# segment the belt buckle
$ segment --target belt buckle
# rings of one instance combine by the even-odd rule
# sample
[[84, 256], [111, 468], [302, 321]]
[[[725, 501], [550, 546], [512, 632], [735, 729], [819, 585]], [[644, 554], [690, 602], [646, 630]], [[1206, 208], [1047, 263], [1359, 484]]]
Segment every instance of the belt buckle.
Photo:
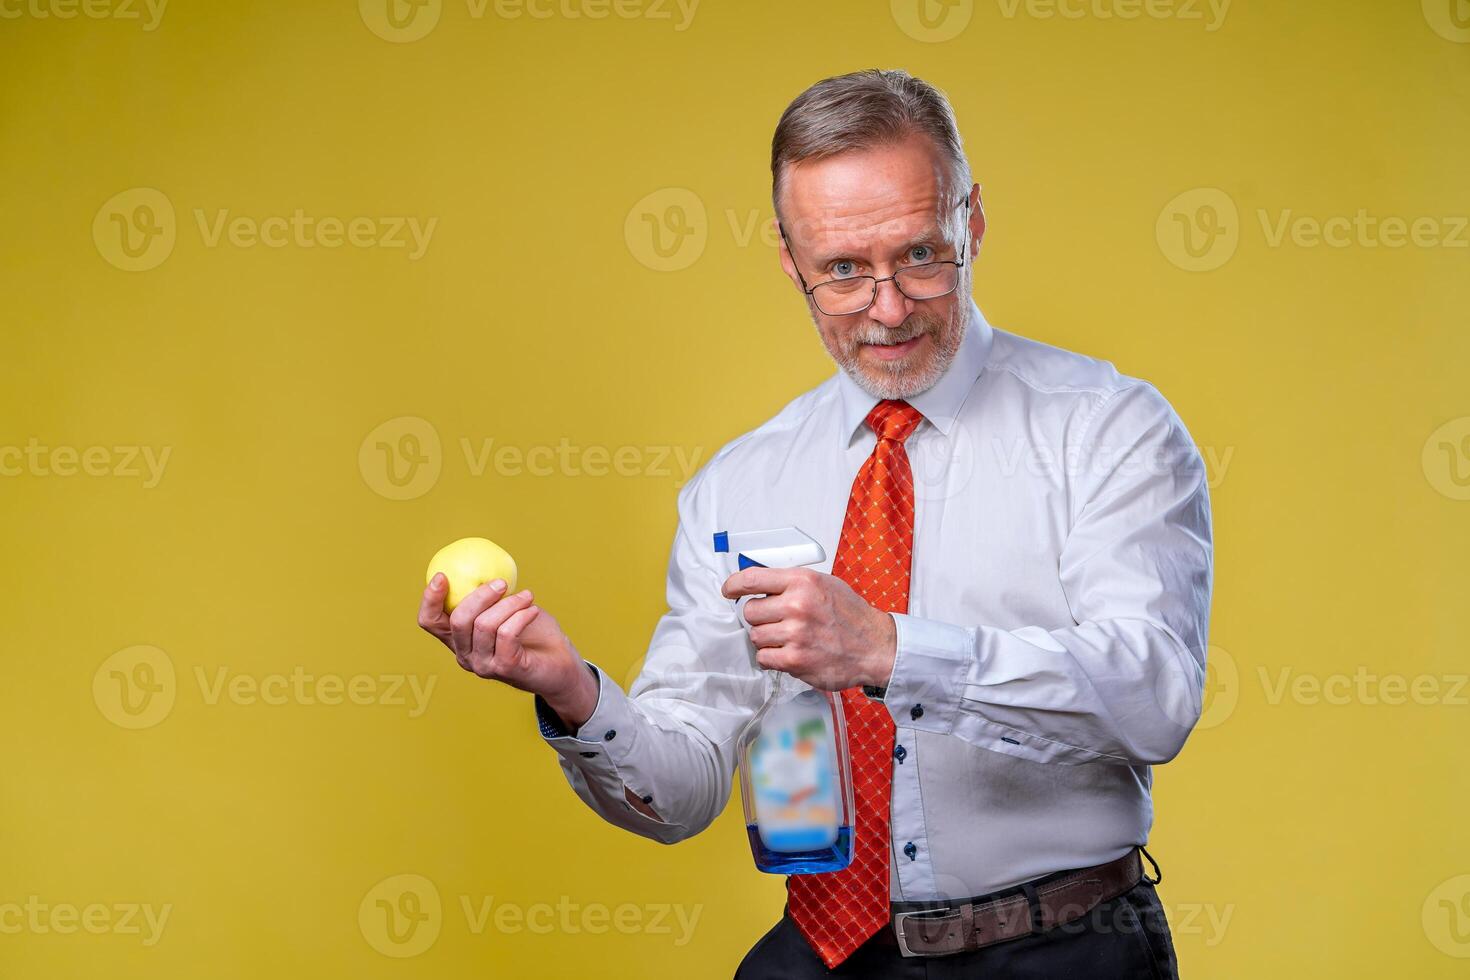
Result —
[[905, 932], [903, 928], [904, 921], [915, 916], [935, 916], [940, 913], [946, 913], [954, 911], [950, 906], [945, 908], [900, 912], [894, 914], [892, 926], [894, 928], [901, 955], [906, 958], [939, 956], [944, 954], [912, 950], [908, 946]]

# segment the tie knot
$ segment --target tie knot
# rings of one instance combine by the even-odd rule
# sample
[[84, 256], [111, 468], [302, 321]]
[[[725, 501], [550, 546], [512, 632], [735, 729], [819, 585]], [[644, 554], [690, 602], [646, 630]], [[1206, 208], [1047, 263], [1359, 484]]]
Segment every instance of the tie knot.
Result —
[[922, 413], [905, 401], [888, 399], [878, 402], [866, 417], [866, 424], [873, 430], [880, 440], [893, 440], [903, 443], [923, 419]]

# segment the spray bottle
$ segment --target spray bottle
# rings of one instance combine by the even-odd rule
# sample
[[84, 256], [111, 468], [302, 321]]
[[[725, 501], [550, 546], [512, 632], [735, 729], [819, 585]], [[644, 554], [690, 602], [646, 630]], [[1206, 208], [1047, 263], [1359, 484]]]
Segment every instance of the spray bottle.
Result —
[[[798, 874], [836, 871], [847, 867], [852, 858], [853, 792], [842, 703], [839, 694], [816, 690], [782, 671], [766, 670], [766, 702], [742, 731], [737, 744], [741, 789], [748, 836], [757, 868], [769, 874]], [[790, 568], [823, 562], [826, 555], [820, 544], [795, 527], [747, 532], [719, 532], [714, 535], [714, 551], [736, 554], [740, 570], [752, 567]], [[736, 599], [736, 616], [747, 626], [743, 608], [752, 595]]]

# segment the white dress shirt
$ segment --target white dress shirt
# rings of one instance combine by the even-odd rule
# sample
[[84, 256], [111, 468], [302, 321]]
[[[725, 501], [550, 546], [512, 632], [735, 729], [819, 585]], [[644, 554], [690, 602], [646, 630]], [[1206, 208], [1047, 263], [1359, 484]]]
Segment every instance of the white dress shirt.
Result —
[[[1099, 361], [992, 328], [973, 304], [960, 350], [938, 384], [909, 400], [925, 417], [906, 445], [915, 477], [915, 535], [908, 611], [896, 620], [896, 661], [882, 697], [897, 727], [891, 808], [891, 900], [912, 901], [979, 896], [1053, 872], [1103, 863], [1146, 841], [1152, 822], [1151, 767], [1177, 755], [1201, 710], [1212, 573], [1212, 544], [1205, 467], [1184, 425], [1156, 388]], [[590, 719], [574, 734], [537, 698], [539, 724], [576, 794], [610, 823], [666, 844], [690, 837], [712, 823], [731, 797], [738, 735], [763, 702], [766, 687], [747, 633], [719, 587], [736, 570], [735, 555], [714, 552], [713, 533], [796, 526], [823, 544], [829, 573], [854, 477], [876, 442], [863, 419], [876, 402], [840, 370], [759, 427], [723, 447], [678, 494], [678, 524], [667, 575], [667, 610], [655, 628], [643, 669], [626, 694], [601, 670], [599, 701]], [[653, 820], [626, 802], [625, 786], [661, 815]]]

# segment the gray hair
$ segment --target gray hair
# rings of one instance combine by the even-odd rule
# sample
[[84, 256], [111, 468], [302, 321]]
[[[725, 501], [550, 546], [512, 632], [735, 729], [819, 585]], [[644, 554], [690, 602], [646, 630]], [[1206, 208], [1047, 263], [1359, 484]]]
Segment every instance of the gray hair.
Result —
[[868, 69], [825, 79], [804, 90], [783, 112], [771, 141], [772, 199], [779, 220], [784, 174], [792, 164], [898, 142], [915, 133], [928, 137], [948, 164], [941, 184], [940, 225], [964, 234], [957, 226], [959, 195], [968, 193], [972, 179], [953, 110], [946, 96], [939, 89], [901, 69]]

